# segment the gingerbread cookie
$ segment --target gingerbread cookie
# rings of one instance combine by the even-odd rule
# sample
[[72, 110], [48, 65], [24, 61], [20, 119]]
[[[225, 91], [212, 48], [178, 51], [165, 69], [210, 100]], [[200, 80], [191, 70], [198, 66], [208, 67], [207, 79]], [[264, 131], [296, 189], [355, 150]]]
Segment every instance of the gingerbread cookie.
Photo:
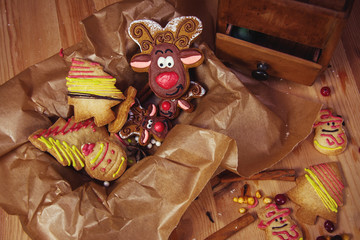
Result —
[[88, 174], [92, 177], [99, 180], [104, 181], [112, 181], [116, 179], [122, 175], [126, 169], [127, 165], [127, 159], [126, 154], [123, 148], [118, 144], [114, 142], [106, 140], [102, 140], [97, 142], [84, 144], [81, 148], [82, 152], [85, 157], [85, 169]]
[[119, 135], [122, 139], [126, 139], [133, 135], [137, 135], [139, 138], [138, 143], [143, 146], [147, 146], [153, 137], [157, 141], [162, 142], [165, 138], [171, 127], [170, 121], [166, 118], [161, 116], [157, 116], [157, 107], [153, 104], [149, 105], [148, 109], [143, 109], [137, 100], [136, 102], [131, 108], [129, 112], [129, 117], [127, 121], [124, 126], [119, 133]]
[[305, 174], [297, 178], [296, 183], [296, 187], [287, 192], [287, 196], [295, 203], [300, 206], [300, 207], [296, 214], [297, 219], [301, 222], [312, 225], [315, 224], [316, 218], [318, 216], [336, 223], [338, 208], [343, 205], [343, 196], [342, 192], [344, 187], [339, 168], [337, 163], [323, 163], [305, 168]]
[[330, 110], [326, 109], [321, 110], [316, 121], [313, 126], [315, 129], [315, 134], [313, 143], [315, 148], [320, 152], [327, 155], [336, 155], [342, 153], [346, 149], [347, 143], [347, 138], [345, 132], [343, 128], [343, 119], [339, 116], [334, 116]]
[[40, 129], [28, 137], [29, 141], [36, 147], [42, 151], [46, 151], [56, 158], [57, 161], [64, 166], [72, 166], [77, 170], [82, 169], [85, 165], [85, 160], [83, 155], [81, 152], [81, 146], [86, 143], [93, 142], [109, 137], [109, 135], [104, 127], [97, 127], [92, 119], [80, 122], [75, 122], [74, 118], [70, 118], [66, 120], [60, 117], [52, 126], [47, 129]]
[[288, 208], [280, 208], [275, 204], [269, 204], [264, 207], [257, 212], [258, 216], [260, 220], [258, 227], [266, 232], [266, 239], [271, 240], [303, 240], [303, 235], [301, 230], [294, 220], [290, 216], [291, 210]]
[[122, 92], [115, 87], [116, 79], [103, 71], [103, 67], [100, 64], [86, 60], [80, 59], [72, 59], [72, 64], [68, 75], [66, 78], [67, 82], [66, 83], [68, 90], [68, 104], [74, 106], [74, 113], [75, 121], [78, 122], [94, 117], [94, 121], [97, 126], [103, 126], [109, 123], [115, 119], [115, 116], [111, 108], [117, 105], [125, 98]]
[[202, 23], [198, 18], [191, 16], [177, 17], [172, 20], [163, 28], [156, 22], [149, 20], [136, 20], [131, 23], [128, 31], [130, 36], [140, 47], [141, 53], [134, 55], [131, 60], [130, 64], [134, 71], [139, 72], [148, 72], [149, 78], [149, 86], [156, 96], [162, 99], [169, 100], [168, 102], [174, 101], [179, 99], [174, 106], [183, 106], [185, 110], [191, 111], [194, 109], [184, 99], [180, 99], [189, 90], [190, 82], [188, 69], [199, 66], [203, 62], [204, 58], [202, 53], [199, 49], [193, 48], [189, 48], [192, 42], [202, 31]]
[[121, 129], [124, 125], [128, 118], [128, 114], [130, 110], [130, 108], [135, 102], [135, 98], [137, 93], [136, 89], [130, 86], [125, 92], [126, 99], [121, 103], [117, 106], [115, 110], [116, 118], [113, 122], [109, 123], [108, 128], [109, 132], [115, 133], [120, 131]]

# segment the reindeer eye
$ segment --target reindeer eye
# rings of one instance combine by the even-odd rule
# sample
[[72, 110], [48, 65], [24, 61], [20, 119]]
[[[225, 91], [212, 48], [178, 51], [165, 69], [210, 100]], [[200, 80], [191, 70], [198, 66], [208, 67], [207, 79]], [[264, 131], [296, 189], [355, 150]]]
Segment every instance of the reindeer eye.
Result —
[[166, 66], [166, 59], [163, 57], [159, 57], [157, 61], [157, 63], [158, 67], [163, 68], [167, 67]]
[[147, 128], [150, 129], [152, 127], [153, 121], [154, 120], [149, 119], [151, 120], [148, 120]]
[[166, 65], [168, 68], [172, 68], [174, 65], [174, 61], [173, 57], [169, 56], [167, 57], [166, 58]]

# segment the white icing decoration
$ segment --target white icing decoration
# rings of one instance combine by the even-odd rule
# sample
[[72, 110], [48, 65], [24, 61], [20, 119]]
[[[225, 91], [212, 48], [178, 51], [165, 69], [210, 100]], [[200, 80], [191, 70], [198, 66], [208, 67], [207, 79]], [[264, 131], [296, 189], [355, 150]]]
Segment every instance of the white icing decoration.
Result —
[[200, 19], [194, 16], [181, 16], [183, 17], [179, 17], [175, 18], [168, 22], [168, 23], [164, 28], [158, 23], [152, 20], [145, 19], [141, 20], [134, 20], [130, 25], [128, 29], [128, 33], [131, 38], [137, 43], [141, 50], [142, 50], [141, 45], [138, 40], [139, 39], [134, 39], [130, 31], [131, 27], [135, 24], [141, 23], [145, 25], [150, 32], [153, 37], [155, 33], [160, 31], [164, 31], [168, 30], [174, 33], [175, 33], [177, 29], [177, 25], [184, 19], [192, 19], [198, 22], [198, 25], [195, 32], [192, 35], [192, 36], [189, 41], [188, 45], [190, 45], [193, 40], [202, 32], [202, 23]]

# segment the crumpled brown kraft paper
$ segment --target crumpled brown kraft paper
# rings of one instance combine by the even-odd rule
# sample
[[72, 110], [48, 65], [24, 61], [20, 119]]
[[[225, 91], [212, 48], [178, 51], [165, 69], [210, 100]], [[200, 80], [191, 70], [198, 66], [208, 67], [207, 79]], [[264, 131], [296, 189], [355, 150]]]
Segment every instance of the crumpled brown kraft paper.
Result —
[[[124, 175], [107, 188], [96, 183], [84, 174], [58, 164], [53, 157], [34, 148], [26, 139], [29, 135], [40, 128], [47, 128], [59, 117], [67, 118], [72, 115], [72, 110], [67, 104], [65, 80], [73, 57], [79, 57], [98, 62], [105, 67], [105, 71], [117, 78], [117, 88], [124, 90], [130, 85], [140, 89], [146, 84], [147, 74], [134, 73], [129, 66], [130, 57], [140, 50], [126, 33], [131, 20], [147, 18], [152, 19], [164, 25], [174, 17], [191, 13], [195, 15], [202, 8], [194, 6], [194, 1], [178, 1], [148, 0], [142, 1], [125, 1], [110, 6], [84, 20], [84, 41], [64, 51], [65, 57], [54, 56], [23, 71], [0, 87], [0, 181], [0, 206], [10, 214], [18, 215], [26, 232], [34, 239], [144, 239], [167, 239], [186, 209], [203, 188], [220, 165], [225, 168], [243, 175], [248, 176], [271, 166], [280, 160], [311, 132], [313, 122], [321, 105], [293, 96], [280, 93], [252, 81], [242, 74], [230, 71], [216, 57], [210, 49], [215, 21], [214, 14], [207, 15], [202, 12], [198, 14], [205, 26], [203, 36], [196, 42], [205, 54], [205, 61], [201, 66], [190, 70], [191, 79], [200, 82], [208, 91], [203, 98], [196, 100], [197, 108], [192, 114], [182, 113], [176, 126], [172, 129], [162, 145], [155, 154], [142, 160], [126, 171]], [[217, 9], [212, 5], [205, 9]], [[207, 1], [209, 5], [217, 1]]]

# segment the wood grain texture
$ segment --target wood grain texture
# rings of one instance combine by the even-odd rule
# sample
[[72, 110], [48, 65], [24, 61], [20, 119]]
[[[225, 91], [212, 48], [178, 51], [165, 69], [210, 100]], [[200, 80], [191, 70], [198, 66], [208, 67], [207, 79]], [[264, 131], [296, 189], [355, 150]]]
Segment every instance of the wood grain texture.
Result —
[[[330, 62], [331, 67], [326, 70], [315, 82], [312, 86], [306, 86], [283, 80], [271, 79], [265, 83], [269, 86], [283, 92], [323, 103], [325, 107], [332, 107], [336, 113], [344, 116], [349, 143], [348, 149], [342, 155], [328, 157], [317, 152], [312, 145], [312, 135], [300, 144], [284, 159], [271, 169], [294, 169], [300, 174], [306, 166], [313, 164], [331, 161], [340, 161], [346, 182], [345, 199], [345, 206], [340, 209], [337, 230], [332, 234], [348, 233], [352, 235], [353, 239], [360, 239], [360, 227], [359, 223], [360, 215], [360, 189], [358, 185], [360, 181], [360, 155], [359, 151], [360, 143], [360, 96], [359, 92], [360, 82], [360, 2], [355, 0], [353, 11], [345, 28], [342, 40], [338, 45]], [[84, 18], [110, 4], [116, 0], [84, 0], [80, 1], [62, 0], [2, 0], [0, 4], [0, 85], [26, 68], [43, 60], [59, 52], [60, 48], [66, 48], [80, 41], [82, 36], [82, 27], [79, 22]], [[233, 197], [241, 196], [241, 189], [246, 181], [251, 187], [249, 194], [255, 194], [255, 190], [260, 190], [264, 196], [273, 196], [277, 193], [285, 192], [294, 186], [294, 182], [267, 180], [248, 180], [236, 182], [227, 183], [213, 189], [209, 182], [197, 199], [191, 205], [184, 215], [176, 230], [172, 234], [171, 239], [203, 239], [220, 229], [241, 216], [238, 210], [242, 205], [233, 202]], [[17, 216], [12, 216], [0, 209], [0, 239], [13, 239], [26, 240], [30, 239], [24, 231]], [[255, 228], [257, 224], [253, 223], [228, 239], [264, 239], [265, 233]], [[327, 234], [322, 226], [324, 220], [319, 219], [315, 226], [301, 226], [304, 230], [306, 239], [316, 239], [317, 235]], [[332, 91], [331, 97], [324, 97], [319, 93], [322, 86], [329, 86]], [[289, 202], [285, 205], [295, 210], [296, 206]], [[210, 212], [214, 222], [211, 222], [205, 212]], [[251, 213], [256, 213], [256, 208], [248, 210]], [[259, 202], [259, 207], [264, 203]]]

